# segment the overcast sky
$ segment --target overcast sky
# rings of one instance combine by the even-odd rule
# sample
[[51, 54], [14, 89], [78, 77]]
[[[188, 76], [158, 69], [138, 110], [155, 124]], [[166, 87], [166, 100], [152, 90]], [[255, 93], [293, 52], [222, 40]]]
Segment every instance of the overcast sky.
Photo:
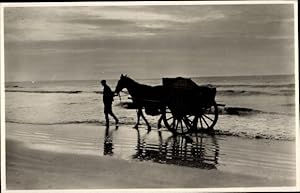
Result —
[[281, 5], [225, 5], [157, 6], [63, 7], [41, 7], [5, 8], [4, 13], [5, 37], [5, 73], [7, 81], [28, 80], [62, 80], [118, 78], [121, 73], [126, 73], [135, 78], [159, 78], [169, 76], [209, 76], [279, 74], [292, 74], [294, 70], [294, 33], [293, 5]]

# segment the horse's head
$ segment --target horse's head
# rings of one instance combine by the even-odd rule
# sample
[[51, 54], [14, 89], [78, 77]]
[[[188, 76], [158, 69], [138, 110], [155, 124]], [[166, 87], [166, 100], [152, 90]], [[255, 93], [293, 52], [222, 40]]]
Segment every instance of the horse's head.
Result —
[[115, 91], [115, 93], [119, 94], [120, 91], [122, 91], [122, 89], [126, 88], [129, 77], [128, 79], [127, 75], [124, 75], [122, 74], [119, 81], [118, 81]]

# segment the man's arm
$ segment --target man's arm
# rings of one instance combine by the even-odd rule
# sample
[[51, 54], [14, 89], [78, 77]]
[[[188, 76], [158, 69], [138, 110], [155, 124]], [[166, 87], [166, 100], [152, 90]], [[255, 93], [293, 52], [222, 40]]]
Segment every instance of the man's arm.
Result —
[[118, 95], [109, 88], [111, 87], [108, 87], [108, 91], [110, 95], [111, 96], [113, 97], [116, 96]]

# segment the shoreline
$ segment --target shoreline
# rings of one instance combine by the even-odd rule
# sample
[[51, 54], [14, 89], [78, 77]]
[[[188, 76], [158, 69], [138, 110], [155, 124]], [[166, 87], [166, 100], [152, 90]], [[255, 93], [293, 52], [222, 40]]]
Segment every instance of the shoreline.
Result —
[[[294, 162], [292, 146], [296, 142], [279, 142], [275, 140], [249, 139], [225, 136], [217, 138], [217, 144], [205, 143], [207, 151], [214, 147], [219, 147], [217, 169], [203, 169], [171, 164], [163, 164], [150, 161], [141, 161], [127, 157], [136, 153], [136, 130], [126, 127], [122, 127], [117, 130], [111, 130], [109, 135], [113, 135], [113, 156], [103, 156], [103, 140], [107, 137], [104, 126], [70, 125], [37, 126], [12, 124], [6, 126], [7, 134], [6, 139], [7, 189], [11, 190], [24, 189], [108, 189], [133, 188], [206, 188], [245, 187], [279, 187], [296, 186], [296, 173], [293, 169]], [[147, 147], [156, 142], [157, 131], [153, 131], [145, 141], [149, 145], [141, 149], [147, 150]], [[146, 137], [145, 130], [140, 128], [140, 138]], [[163, 135], [168, 135], [168, 132], [163, 132]], [[98, 135], [95, 141], [90, 141]]]

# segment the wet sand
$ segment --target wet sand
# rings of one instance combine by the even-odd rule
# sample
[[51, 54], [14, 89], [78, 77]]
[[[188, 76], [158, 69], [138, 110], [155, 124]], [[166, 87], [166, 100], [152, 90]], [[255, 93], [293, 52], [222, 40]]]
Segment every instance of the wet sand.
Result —
[[197, 144], [192, 136], [190, 139], [178, 139], [180, 145], [175, 147], [175, 138], [170, 137], [170, 133], [166, 131], [159, 132], [155, 129], [148, 134], [143, 127], [138, 132], [128, 126], [120, 126], [117, 130], [113, 127], [107, 130], [101, 125], [37, 125], [8, 123], [6, 127], [7, 139], [6, 143], [7, 189], [11, 190], [24, 189], [100, 189], [105, 188], [109, 189], [130, 188], [200, 188], [245, 187], [283, 187], [296, 185], [295, 170], [295, 142], [257, 139], [250, 139], [238, 137], [220, 136], [211, 137], [207, 136], [197, 137]]

